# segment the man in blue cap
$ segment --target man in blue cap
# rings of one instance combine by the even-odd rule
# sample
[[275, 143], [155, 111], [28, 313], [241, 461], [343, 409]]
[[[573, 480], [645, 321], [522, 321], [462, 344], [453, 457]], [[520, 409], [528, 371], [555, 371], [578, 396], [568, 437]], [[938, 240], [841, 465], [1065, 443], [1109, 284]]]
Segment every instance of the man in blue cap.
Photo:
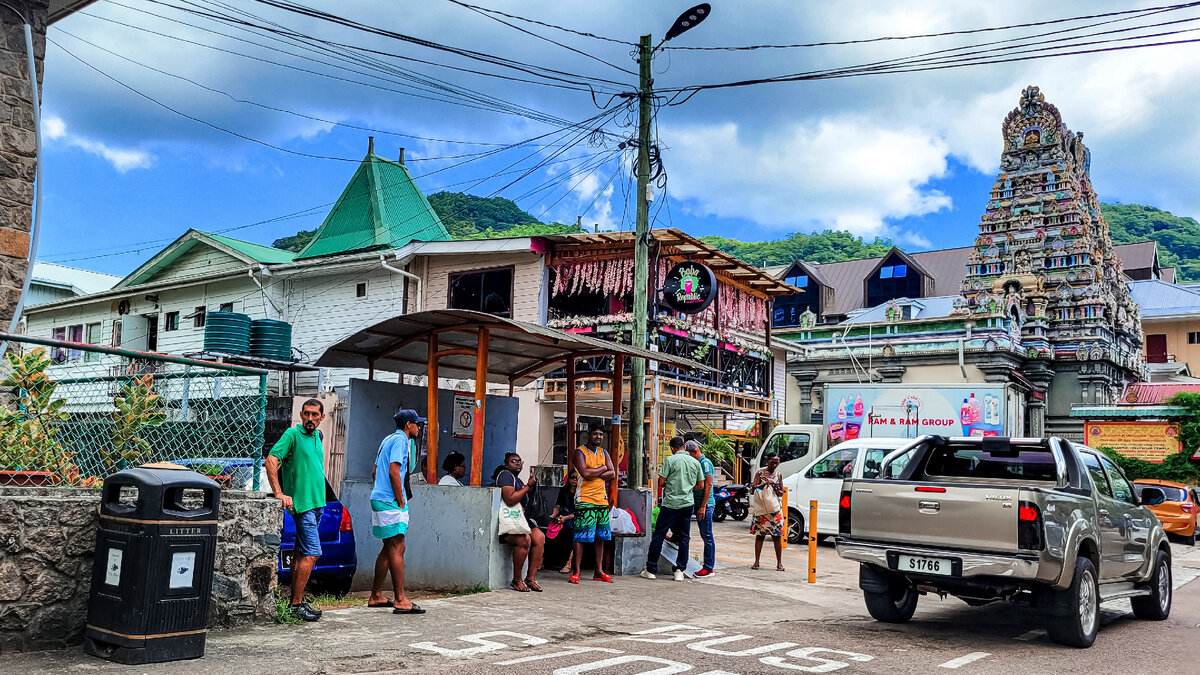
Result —
[[[374, 487], [370, 495], [372, 515], [372, 534], [383, 541], [383, 546], [377, 557], [371, 596], [368, 602], [368, 607], [391, 607], [394, 614], [424, 614], [424, 610], [404, 595], [404, 565], [405, 539], [409, 522], [407, 479], [410, 467], [410, 448], [415, 448], [415, 442], [426, 419], [418, 415], [415, 410], [401, 409], [393, 416], [398, 430], [381, 441], [373, 473]], [[394, 600], [389, 600], [382, 592], [383, 582], [390, 570], [393, 582]]]

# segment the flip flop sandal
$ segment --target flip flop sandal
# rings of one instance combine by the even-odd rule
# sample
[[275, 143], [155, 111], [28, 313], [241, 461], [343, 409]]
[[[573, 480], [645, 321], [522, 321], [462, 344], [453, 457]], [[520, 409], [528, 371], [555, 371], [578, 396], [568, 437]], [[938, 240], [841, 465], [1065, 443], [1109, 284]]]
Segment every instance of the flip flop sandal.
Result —
[[781, 565], [777, 565], [777, 571], [786, 571], [784, 567]]
[[413, 603], [410, 609], [393, 608], [393, 614], [412, 614], [414, 615], [427, 613], [425, 610], [415, 603]]
[[580, 579], [579, 575], [573, 575], [569, 577], [568, 583], [572, 584], [576, 584], [576, 585], [580, 583]]
[[543, 592], [539, 585], [534, 581], [527, 578], [524, 582], [528, 589], [534, 592]]
[[390, 600], [384, 600], [386, 601], [373, 603], [369, 602], [367, 604], [367, 608], [381, 608], [390, 607], [394, 609], [394, 601]]
[[751, 565], [750, 569], [752, 570], [756, 570], [760, 569], [760, 565], [758, 563], [754, 563], [756, 564]]
[[517, 584], [519, 582], [510, 582], [510, 588], [515, 591], [520, 592], [526, 593], [530, 592], [530, 588], [519, 588]]
[[592, 578], [596, 581], [601, 581], [607, 583], [615, 583], [613, 578], [606, 574], [602, 573], [599, 575]]

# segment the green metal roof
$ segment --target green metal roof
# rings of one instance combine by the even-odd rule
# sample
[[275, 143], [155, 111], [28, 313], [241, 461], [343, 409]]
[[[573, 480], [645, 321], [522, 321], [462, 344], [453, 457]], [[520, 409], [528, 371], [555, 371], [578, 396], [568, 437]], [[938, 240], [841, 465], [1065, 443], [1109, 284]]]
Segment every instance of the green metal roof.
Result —
[[369, 151], [310, 243], [295, 258], [301, 259], [348, 252], [398, 248], [414, 241], [446, 241], [452, 238], [423, 194], [416, 186], [404, 165], [389, 161]]
[[1094, 419], [1155, 419], [1179, 417], [1184, 417], [1188, 414], [1185, 408], [1178, 406], [1074, 406], [1071, 411], [1071, 417]]
[[172, 265], [182, 256], [198, 244], [204, 244], [233, 256], [244, 260], [248, 265], [253, 263], [270, 264], [291, 262], [296, 256], [290, 252], [192, 229], [189, 230], [119, 282], [116, 287], [126, 287], [147, 282], [163, 270]]
[[231, 238], [216, 234], [200, 232], [208, 237], [224, 244], [264, 264], [273, 264], [291, 262], [297, 256], [293, 252]]

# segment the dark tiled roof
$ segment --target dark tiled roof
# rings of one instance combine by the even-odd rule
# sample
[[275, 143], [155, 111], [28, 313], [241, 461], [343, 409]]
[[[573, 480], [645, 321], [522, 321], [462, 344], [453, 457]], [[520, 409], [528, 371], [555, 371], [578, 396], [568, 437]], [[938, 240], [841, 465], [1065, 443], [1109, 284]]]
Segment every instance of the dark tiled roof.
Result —
[[1154, 268], [1156, 256], [1156, 243], [1152, 241], [1139, 242], [1114, 246], [1114, 254], [1123, 261], [1123, 267], [1126, 272], [1136, 269]]

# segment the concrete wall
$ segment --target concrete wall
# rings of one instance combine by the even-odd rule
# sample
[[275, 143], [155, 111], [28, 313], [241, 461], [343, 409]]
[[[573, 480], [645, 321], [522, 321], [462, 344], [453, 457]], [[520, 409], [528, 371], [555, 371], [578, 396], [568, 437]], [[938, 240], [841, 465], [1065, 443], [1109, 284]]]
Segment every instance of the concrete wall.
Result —
[[528, 252], [523, 253], [501, 253], [428, 257], [424, 274], [423, 290], [425, 310], [446, 308], [449, 297], [449, 277], [452, 273], [513, 266], [512, 319], [539, 324], [542, 312], [540, 305], [542, 277], [542, 256]]
[[[85, 488], [25, 488], [1, 487], [0, 492], [0, 652], [56, 648], [80, 643], [86, 620], [99, 516], [100, 490]], [[210, 626], [232, 626], [251, 622], [266, 623], [274, 620], [275, 568], [283, 517], [277, 501], [262, 493], [227, 491], [222, 493], [210, 616]]]
[[957, 364], [933, 365], [915, 365], [909, 366], [901, 378], [903, 383], [919, 384], [982, 383], [986, 381], [984, 375], [977, 366], [968, 363], [964, 365], [966, 372], [965, 380], [962, 371]]
[[[503, 587], [510, 577], [509, 550], [498, 543], [496, 518], [499, 508], [499, 491], [491, 488], [449, 488], [421, 485], [414, 476], [406, 566], [406, 584], [415, 588], [464, 588], [480, 585]], [[396, 429], [391, 415], [399, 407], [410, 407], [425, 413], [427, 390], [423, 387], [378, 381], [352, 380], [350, 386], [349, 417], [347, 426], [345, 474], [339, 495], [357, 526], [356, 545], [358, 564], [354, 588], [369, 589], [375, 559], [382, 544], [370, 535], [371, 516], [369, 498], [373, 483], [371, 476], [380, 441]], [[503, 461], [503, 453], [516, 450], [518, 401], [511, 397], [487, 396], [483, 484], [490, 483], [492, 469]], [[470, 467], [471, 439], [454, 439], [449, 420], [454, 392], [439, 389], [439, 458], [457, 450], [466, 456]]]

